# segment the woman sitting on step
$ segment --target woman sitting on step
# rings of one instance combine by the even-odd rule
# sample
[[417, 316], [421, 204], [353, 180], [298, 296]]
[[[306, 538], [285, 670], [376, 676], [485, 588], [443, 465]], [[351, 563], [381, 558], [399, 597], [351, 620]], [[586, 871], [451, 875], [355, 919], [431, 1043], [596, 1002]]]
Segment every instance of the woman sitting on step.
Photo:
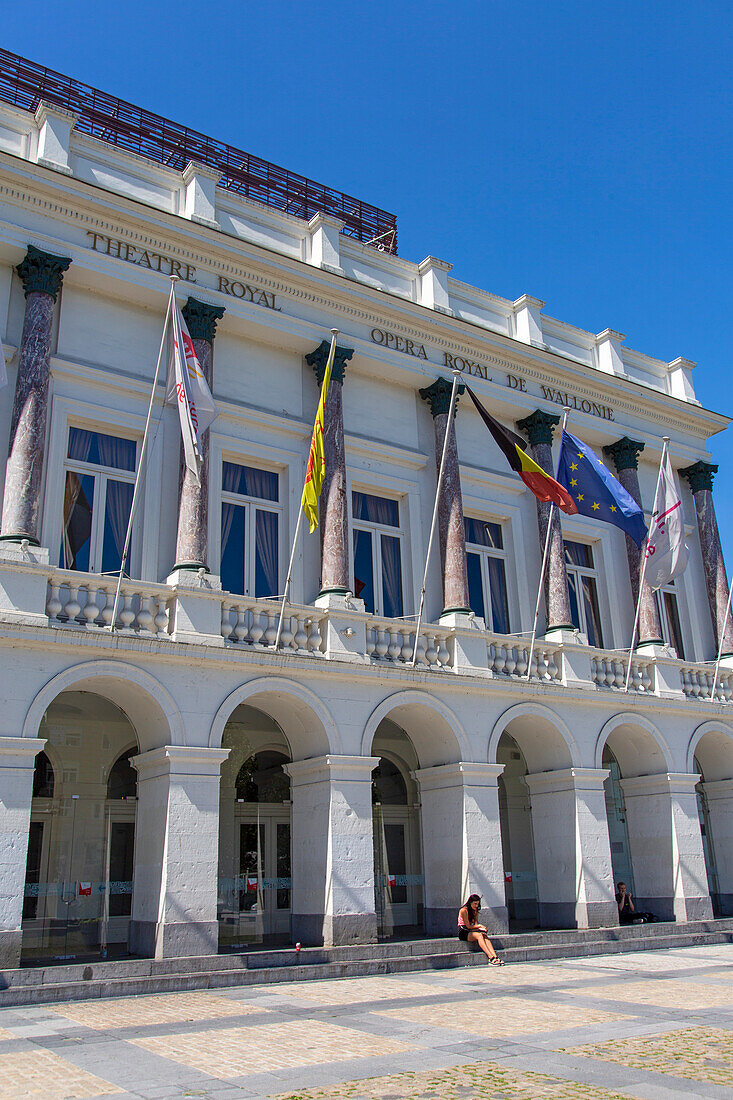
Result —
[[459, 911], [458, 918], [458, 936], [461, 941], [477, 944], [486, 955], [492, 965], [503, 965], [503, 961], [498, 957], [490, 940], [485, 926], [478, 923], [478, 917], [481, 899], [479, 895], [473, 893]]

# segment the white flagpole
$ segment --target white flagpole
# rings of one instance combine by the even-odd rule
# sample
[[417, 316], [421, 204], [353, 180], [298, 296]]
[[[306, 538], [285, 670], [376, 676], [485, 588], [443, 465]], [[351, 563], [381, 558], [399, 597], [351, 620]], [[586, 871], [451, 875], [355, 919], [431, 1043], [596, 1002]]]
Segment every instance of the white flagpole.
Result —
[[452, 372], [453, 378], [448, 417], [445, 433], [436, 494], [429, 537], [423, 581], [421, 591], [414, 646], [411, 667], [415, 667], [421, 625], [423, 612], [429, 564], [437, 521], [438, 510], [450, 433], [454, 428], [453, 422], [456, 399], [457, 383], [462, 371], [455, 368]]
[[[632, 667], [632, 661], [639, 619], [643, 588], [646, 570], [647, 557], [645, 545], [642, 560], [642, 566], [640, 572], [638, 594], [627, 669], [624, 691], [628, 693]], [[663, 439], [663, 448], [655, 491], [652, 513], [652, 522], [657, 509], [658, 498], [664, 464], [670, 440], [666, 435]]]
[[[548, 521], [537, 595], [531, 639], [528, 656], [527, 682], [531, 682], [533, 652], [536, 636], [539, 611], [544, 585], [545, 574], [551, 538], [552, 526], [556, 505], [553, 500], [548, 516]], [[565, 431], [570, 409], [564, 406], [563, 411], [563, 420], [561, 432], [561, 449], [562, 447], [562, 435]]]
[[711, 695], [711, 701], [715, 701], [715, 696], [719, 674], [720, 666], [725, 635], [731, 608], [731, 597], [733, 592], [733, 588], [729, 587], [729, 593], [724, 617], [721, 630], [713, 683]]
[[175, 286], [179, 276], [170, 276], [171, 286], [151, 393], [138, 464], [125, 540], [113, 606], [110, 631], [114, 633], [120, 597], [121, 585], [129, 552], [133, 523], [145, 459], [156, 391], [165, 344], [166, 336], [174, 300]]
[[[303, 514], [303, 494], [301, 493], [300, 505], [291, 551], [280, 612], [276, 637], [273, 648], [278, 651], [281, 636], [286, 603], [288, 595], [295, 555]], [[334, 348], [339, 331], [335, 327], [331, 331], [331, 345], [329, 351], [329, 358]], [[325, 408], [324, 410], [324, 421], [325, 419]]]

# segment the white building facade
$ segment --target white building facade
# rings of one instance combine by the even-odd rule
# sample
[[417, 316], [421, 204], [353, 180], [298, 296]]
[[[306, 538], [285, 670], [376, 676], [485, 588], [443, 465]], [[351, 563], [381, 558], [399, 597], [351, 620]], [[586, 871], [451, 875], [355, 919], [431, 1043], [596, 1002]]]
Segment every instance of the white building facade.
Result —
[[[616, 924], [615, 881], [627, 881], [640, 907], [678, 922], [733, 914], [733, 676], [725, 660], [714, 700], [712, 672], [728, 591], [712, 498], [714, 473], [705, 442], [729, 422], [696, 402], [689, 360], [664, 363], [628, 349], [613, 329], [594, 336], [543, 315], [543, 302], [526, 295], [514, 303], [454, 280], [450, 264], [428, 256], [420, 265], [397, 257], [388, 216], [370, 244], [345, 200], [343, 215], [251, 201], [202, 142], [182, 146], [182, 170], [155, 154], [152, 122], [137, 153], [59, 84], [0, 101], [0, 328], [9, 382], [0, 392], [0, 439], [7, 444], [0, 546], [0, 937], [2, 963], [85, 954], [202, 955], [256, 942], [349, 943], [402, 934], [451, 934], [465, 894], [481, 893], [489, 927], [584, 927]], [[415, 668], [416, 616], [454, 366], [499, 421], [522, 430], [538, 463], [550, 468], [562, 406], [571, 407], [569, 428], [601, 454], [649, 514], [664, 435], [682, 494], [691, 563], [667, 591], [642, 594], [641, 638], [624, 691], [638, 577], [638, 553], [618, 529], [579, 516], [555, 518], [545, 605], [534, 650], [529, 643], [547, 513], [512, 472], [466, 397], [460, 396]], [[112, 631], [113, 600], [171, 276], [216, 402], [200, 488], [182, 470], [178, 416], [158, 392], [122, 602]], [[280, 648], [273, 645], [330, 328], [339, 328], [336, 364], [327, 407], [327, 467], [319, 534], [301, 536]]]

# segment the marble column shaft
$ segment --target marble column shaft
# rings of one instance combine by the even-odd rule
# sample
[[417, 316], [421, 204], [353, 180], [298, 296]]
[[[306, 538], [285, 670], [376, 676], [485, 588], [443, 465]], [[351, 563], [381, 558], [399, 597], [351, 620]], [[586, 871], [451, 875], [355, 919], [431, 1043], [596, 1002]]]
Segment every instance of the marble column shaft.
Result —
[[[465, 541], [465, 530], [456, 435], [454, 421], [453, 430], [449, 432], [443, 480], [438, 505], [438, 528], [443, 586], [443, 613], [470, 611]], [[420, 390], [420, 396], [429, 403], [434, 422], [436, 457], [436, 468], [439, 476], [448, 419], [452, 386], [449, 381], [441, 377], [429, 387]], [[465, 386], [459, 385], [457, 390], [460, 395], [465, 391]]]
[[[718, 472], [718, 466], [700, 461], [678, 472], [689, 481], [695, 504], [707, 592], [716, 647], [720, 647], [721, 633], [729, 594], [729, 590], [712, 493], [714, 475]], [[722, 646], [722, 655], [733, 655], [733, 622], [729, 615]]]
[[[644, 449], [644, 443], [624, 437], [604, 449], [604, 453], [613, 459], [618, 480], [638, 505], [642, 507], [641, 495], [638, 476], [638, 456]], [[662, 631], [658, 608], [652, 589], [645, 580], [643, 588], [639, 614], [638, 635], [637, 645], [663, 642]], [[639, 594], [639, 583], [642, 553], [641, 549], [633, 539], [626, 535], [626, 548], [632, 596], [635, 610]]]
[[[559, 510], [554, 508], [548, 556], [544, 580], [547, 631], [563, 627], [573, 629], [562, 533]], [[517, 423], [518, 428], [526, 434], [531, 446], [531, 456], [541, 468], [554, 477], [555, 473], [552, 454], [552, 440], [554, 427], [560, 423], [560, 417], [539, 410]], [[543, 555], [551, 507], [550, 503], [537, 501], [540, 554]]]
[[[321, 595], [331, 592], [345, 594], [350, 588], [348, 510], [343, 417], [343, 385], [346, 363], [355, 354], [352, 349], [337, 346], [325, 406], [324, 455], [324, 479], [319, 502], [319, 528], [321, 544]], [[313, 369], [320, 388], [322, 384], [331, 343], [324, 340], [318, 348], [306, 356], [306, 361]]]
[[[179, 506], [175, 561], [174, 569], [183, 568], [195, 569], [207, 567], [208, 540], [209, 432], [208, 428], [201, 436], [201, 451], [200, 484], [186, 466], [182, 440], [180, 451]], [[193, 342], [195, 352], [210, 389], [213, 389], [213, 343], [217, 321], [224, 315], [224, 307], [216, 307], [189, 297], [182, 311]]]
[[25, 539], [38, 546], [41, 494], [45, 454], [53, 310], [55, 300], [61, 287], [63, 272], [68, 269], [72, 260], [51, 255], [29, 246], [26, 258], [15, 268], [23, 283], [26, 303], [12, 416], [0, 532], [4, 539]]

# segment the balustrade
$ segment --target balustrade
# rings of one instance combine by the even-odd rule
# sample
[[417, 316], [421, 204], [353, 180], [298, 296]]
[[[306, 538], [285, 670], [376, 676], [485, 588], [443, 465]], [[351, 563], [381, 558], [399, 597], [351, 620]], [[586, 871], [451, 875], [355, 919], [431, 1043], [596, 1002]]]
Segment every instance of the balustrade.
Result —
[[[504, 676], [519, 680], [527, 679], [529, 654], [529, 644], [522, 641], [515, 641], [509, 637], [498, 635], [487, 635], [488, 663], [489, 670], [496, 676]], [[535, 643], [532, 653], [531, 680], [558, 682], [562, 679], [558, 647], [540, 641]]]
[[[591, 669], [593, 681], [598, 687], [624, 691], [625, 688], [629, 656], [596, 651], [591, 657]], [[653, 661], [633, 657], [631, 664], [631, 675], [629, 679], [629, 691], [648, 694], [654, 691]]]
[[[93, 575], [71, 573], [59, 571], [49, 578], [46, 612], [52, 623], [91, 630], [99, 630], [111, 627], [117, 578], [103, 578]], [[165, 586], [126, 581], [121, 585], [115, 630], [119, 634], [169, 638], [170, 606], [173, 596], [171, 589]]]
[[[261, 601], [243, 599], [234, 601], [230, 595], [222, 600], [221, 634], [226, 643], [264, 647], [272, 647], [276, 639], [281, 606]], [[279, 648], [280, 652], [321, 655], [323, 642], [322, 623], [326, 614], [314, 608], [294, 608], [288, 604], [283, 621]]]
[[[385, 661], [398, 665], [411, 665], [415, 648], [416, 624], [397, 620], [377, 619], [369, 616], [366, 623], [367, 655], [373, 660]], [[420, 631], [415, 657], [416, 668], [442, 669], [450, 667], [452, 663], [447, 641], [451, 633], [450, 629], [437, 627], [430, 624], [423, 624]]]

